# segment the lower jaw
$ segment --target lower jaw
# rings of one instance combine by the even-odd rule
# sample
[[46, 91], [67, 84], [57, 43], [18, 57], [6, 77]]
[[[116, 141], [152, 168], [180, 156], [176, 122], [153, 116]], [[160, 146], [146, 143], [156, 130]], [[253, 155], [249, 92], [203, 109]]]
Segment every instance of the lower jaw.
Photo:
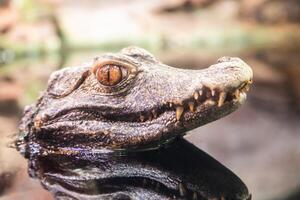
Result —
[[[176, 120], [174, 112], [169, 112], [162, 115], [160, 120], [162, 121], [166, 118], [172, 117], [174, 119], [169, 121], [169, 124], [154, 132], [150, 132], [146, 133], [146, 129], [142, 130], [140, 126], [133, 129], [136, 131], [135, 136], [128, 137], [125, 141], [121, 136], [115, 138], [111, 136], [109, 143], [104, 143], [105, 137], [101, 138], [100, 133], [95, 139], [95, 134], [77, 132], [74, 130], [67, 135], [66, 133], [56, 133], [53, 131], [43, 131], [36, 134], [38, 136], [33, 138], [43, 151], [54, 152], [60, 154], [66, 154], [64, 153], [73, 154], [91, 153], [116, 152], [141, 151], [152, 150], [171, 143], [175, 139], [186, 134], [186, 131], [193, 129], [220, 118], [234, 111], [241, 104], [237, 103], [229, 103], [223, 105], [221, 108], [214, 106], [204, 109], [198, 106], [194, 113], [189, 113], [191, 112], [184, 113], [181, 120]], [[146, 122], [144, 128], [147, 128], [147, 123], [150, 130], [152, 126], [156, 124], [153, 120], [152, 124]], [[139, 129], [144, 134], [139, 134]], [[139, 138], [142, 136], [142, 140]]]

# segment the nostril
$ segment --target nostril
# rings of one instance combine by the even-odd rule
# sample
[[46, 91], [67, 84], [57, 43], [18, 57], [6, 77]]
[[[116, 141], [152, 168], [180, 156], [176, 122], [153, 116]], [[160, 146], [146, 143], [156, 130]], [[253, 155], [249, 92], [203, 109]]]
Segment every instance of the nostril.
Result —
[[224, 57], [219, 58], [217, 61], [218, 63], [227, 62], [237, 61], [240, 59], [235, 57], [224, 56]]
[[229, 62], [231, 59], [231, 57], [227, 57], [225, 56], [220, 58], [216, 61], [219, 63], [225, 62]]

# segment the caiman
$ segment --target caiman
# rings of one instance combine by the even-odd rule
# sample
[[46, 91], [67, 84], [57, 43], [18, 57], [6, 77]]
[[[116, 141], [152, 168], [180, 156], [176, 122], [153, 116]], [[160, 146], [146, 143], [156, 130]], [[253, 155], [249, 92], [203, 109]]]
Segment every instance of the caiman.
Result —
[[80, 66], [65, 68], [52, 73], [48, 82], [48, 87], [35, 104], [25, 108], [24, 114], [20, 126], [20, 135], [17, 144], [20, 150], [29, 142], [33, 141], [41, 147], [55, 149], [61, 152], [73, 152], [81, 149], [88, 150], [130, 150], [155, 148], [184, 135], [187, 131], [218, 119], [236, 110], [246, 99], [246, 93], [252, 81], [253, 74], [251, 68], [239, 58], [223, 57], [219, 59], [217, 63], [205, 69], [198, 70], [174, 68], [160, 62], [155, 57], [145, 50], [137, 47], [128, 47], [117, 53], [104, 54], [87, 63]]

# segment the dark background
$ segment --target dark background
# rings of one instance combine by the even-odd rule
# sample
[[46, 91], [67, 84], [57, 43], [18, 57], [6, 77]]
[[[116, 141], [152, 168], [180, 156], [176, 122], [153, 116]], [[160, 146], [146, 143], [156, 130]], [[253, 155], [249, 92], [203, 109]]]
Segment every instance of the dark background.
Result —
[[10, 135], [17, 133], [18, 122], [24, 106], [34, 102], [41, 91], [45, 88], [49, 74], [53, 71], [66, 66], [78, 65], [103, 52], [115, 52], [129, 45], [136, 45], [147, 49], [165, 63], [175, 67], [202, 68], [214, 63], [220, 56], [239, 56], [254, 69], [254, 82], [245, 105], [229, 116], [200, 128], [193, 130], [186, 138], [218, 160], [238, 175], [246, 183], [255, 200], [300, 199], [300, 60], [300, 2], [296, 0], [156, 0], [149, 1], [127, 0], [96, 1], [64, 0], [0, 0], [0, 199], [52, 199], [51, 195], [41, 187], [38, 181], [29, 178], [27, 174], [27, 162], [13, 149], [6, 147], [11, 140]]

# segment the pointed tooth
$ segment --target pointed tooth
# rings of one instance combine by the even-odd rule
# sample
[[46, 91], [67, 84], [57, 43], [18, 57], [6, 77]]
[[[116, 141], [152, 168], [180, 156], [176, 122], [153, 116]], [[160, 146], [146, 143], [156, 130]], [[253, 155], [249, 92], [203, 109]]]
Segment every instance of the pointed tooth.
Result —
[[148, 116], [147, 114], [148, 118], [147, 119], [151, 121], [154, 117], [153, 116], [152, 112], [148, 112]]
[[211, 91], [211, 95], [214, 96], [215, 94], [215, 90], [212, 89]]
[[237, 98], [239, 98], [240, 94], [240, 92], [237, 88], [235, 92], [234, 91], [234, 96]]
[[185, 109], [181, 106], [177, 106], [176, 109], [176, 119], [179, 121], [184, 110]]
[[197, 194], [198, 193], [194, 192], [192, 198], [193, 200], [197, 200]]
[[223, 105], [226, 98], [226, 92], [221, 92], [219, 95], [218, 103], [218, 107], [221, 107]]
[[185, 196], [186, 191], [182, 183], [179, 183], [178, 188], [179, 186], [179, 192], [181, 196]]
[[250, 89], [250, 86], [248, 85], [247, 86], [246, 84], [245, 89], [247, 93]]
[[157, 118], [157, 112], [154, 110], [152, 110], [153, 117], [156, 118]]
[[194, 99], [197, 100], [199, 99], [199, 94], [196, 90], [196, 92], [194, 92]]
[[201, 89], [199, 92], [200, 96], [204, 95], [203, 94], [203, 91]]
[[216, 104], [216, 102], [210, 99], [209, 99], [205, 101], [204, 104], [208, 104], [208, 105], [212, 106]]
[[173, 107], [173, 103], [171, 101], [169, 104], [170, 109], [171, 108]]
[[194, 112], [195, 111], [194, 102], [189, 102], [188, 105], [191, 112]]
[[140, 121], [143, 122], [145, 121], [145, 117], [142, 115], [140, 115]]
[[246, 99], [247, 96], [246, 93], [242, 92], [240, 94], [239, 92], [239, 97], [238, 101], [241, 103], [243, 103]]
[[247, 92], [245, 86], [244, 88], [240, 89], [240, 93]]

